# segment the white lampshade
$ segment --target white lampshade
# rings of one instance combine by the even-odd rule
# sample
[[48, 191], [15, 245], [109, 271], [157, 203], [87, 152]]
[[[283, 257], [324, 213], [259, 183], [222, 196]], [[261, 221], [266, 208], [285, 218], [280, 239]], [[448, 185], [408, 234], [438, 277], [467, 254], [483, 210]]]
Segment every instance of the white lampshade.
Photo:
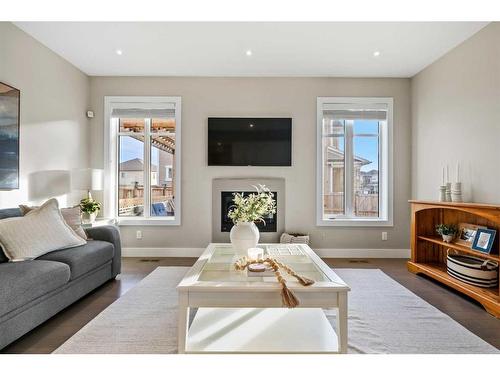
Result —
[[71, 181], [71, 185], [73, 190], [79, 190], [96, 191], [103, 190], [103, 170], [101, 169], [85, 168], [87, 169], [77, 169], [72, 171]]
[[48, 170], [44, 171], [34, 172], [28, 175], [28, 199], [31, 201], [41, 201], [52, 197], [59, 196], [69, 193], [71, 191], [70, 186], [70, 175], [69, 171], [63, 170]]

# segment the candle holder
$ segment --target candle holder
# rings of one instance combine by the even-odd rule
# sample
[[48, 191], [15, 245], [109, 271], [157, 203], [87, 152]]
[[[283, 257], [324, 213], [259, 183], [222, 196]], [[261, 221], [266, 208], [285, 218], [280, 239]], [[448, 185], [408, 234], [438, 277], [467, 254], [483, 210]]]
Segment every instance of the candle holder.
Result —
[[446, 185], [441, 185], [439, 189], [440, 190], [439, 201], [442, 202], [446, 202]]
[[461, 183], [462, 182], [454, 182], [451, 189], [451, 198], [452, 202], [463, 202]]
[[255, 261], [263, 258], [264, 252], [262, 248], [259, 248], [255, 247], [253, 248], [249, 248], [247, 251], [248, 258]]
[[451, 184], [449, 181], [446, 185], [445, 196], [446, 202], [450, 202], [452, 201], [451, 190]]

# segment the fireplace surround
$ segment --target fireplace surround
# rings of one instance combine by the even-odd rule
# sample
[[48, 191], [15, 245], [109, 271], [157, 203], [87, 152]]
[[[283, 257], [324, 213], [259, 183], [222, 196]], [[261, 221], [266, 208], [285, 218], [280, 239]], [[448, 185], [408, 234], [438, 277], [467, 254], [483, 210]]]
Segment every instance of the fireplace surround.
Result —
[[229, 232], [232, 226], [232, 221], [227, 216], [227, 212], [231, 205], [233, 192], [246, 193], [251, 193], [256, 190], [252, 187], [262, 184], [269, 188], [275, 195], [277, 211], [273, 216], [265, 218], [266, 224], [256, 223], [259, 228], [260, 234], [260, 242], [279, 242], [280, 235], [284, 232], [285, 224], [285, 180], [282, 178], [259, 178], [227, 178], [213, 179], [212, 186], [212, 242], [229, 242]]

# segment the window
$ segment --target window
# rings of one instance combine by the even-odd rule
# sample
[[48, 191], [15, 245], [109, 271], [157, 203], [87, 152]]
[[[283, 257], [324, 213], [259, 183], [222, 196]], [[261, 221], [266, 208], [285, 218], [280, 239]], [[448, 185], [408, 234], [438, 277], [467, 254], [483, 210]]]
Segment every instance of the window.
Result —
[[180, 97], [105, 97], [105, 114], [106, 134], [109, 138], [105, 140], [106, 170], [105, 186], [106, 194], [104, 207], [106, 217], [116, 217], [121, 225], [154, 224], [161, 225], [180, 225], [180, 125], [181, 101]]
[[391, 159], [392, 147], [391, 143], [392, 133], [392, 98], [353, 98], [319, 97], [317, 103], [317, 225], [324, 225], [360, 226], [381, 225], [392, 225], [392, 192]]

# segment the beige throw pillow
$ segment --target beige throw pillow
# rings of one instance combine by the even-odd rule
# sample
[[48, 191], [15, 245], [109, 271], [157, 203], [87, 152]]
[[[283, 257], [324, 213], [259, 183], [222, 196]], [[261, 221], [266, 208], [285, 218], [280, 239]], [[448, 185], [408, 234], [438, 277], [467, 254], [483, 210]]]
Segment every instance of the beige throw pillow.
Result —
[[13, 261], [33, 259], [52, 251], [84, 245], [87, 242], [74, 233], [74, 232], [64, 220], [58, 207], [58, 203], [56, 199], [50, 199], [37, 209], [33, 210], [25, 216], [9, 218], [0, 220], [0, 245], [4, 250], [5, 254], [9, 260]]
[[[89, 239], [86, 234], [86, 233], [82, 227], [80, 207], [76, 207], [68, 208], [64, 208], [60, 209], [62, 215], [65, 221], [74, 231], [74, 232], [85, 240]], [[18, 205], [20, 210], [23, 216], [35, 209], [40, 208], [37, 206]]]

